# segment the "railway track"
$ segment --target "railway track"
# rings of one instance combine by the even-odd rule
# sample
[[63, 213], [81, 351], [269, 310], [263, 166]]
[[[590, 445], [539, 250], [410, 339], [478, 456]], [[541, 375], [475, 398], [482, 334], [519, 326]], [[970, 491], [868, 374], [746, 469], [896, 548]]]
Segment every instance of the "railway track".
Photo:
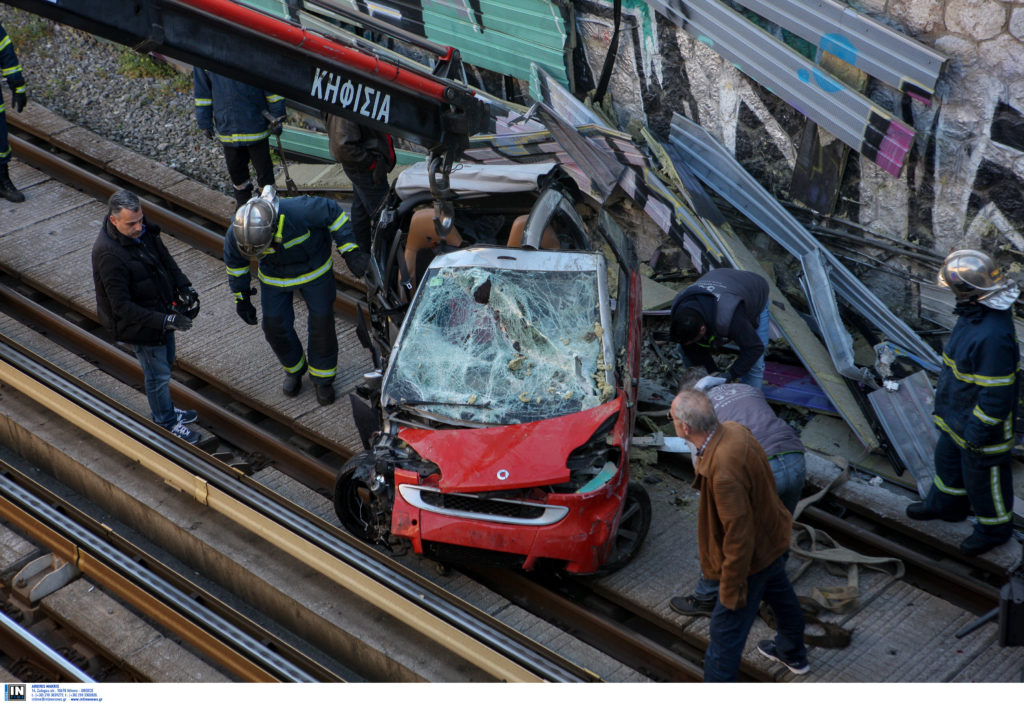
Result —
[[[625, 597], [598, 580], [571, 580], [567, 582], [522, 578], [517, 575], [476, 572], [474, 576], [515, 602], [522, 603], [614, 657], [655, 680], [699, 680], [699, 662], [704, 643], [699, 633], [680, 633], [678, 618], [671, 619]], [[302, 422], [275, 412], [227, 384], [191, 373], [183, 382], [175, 382], [173, 392], [187, 407], [197, 407], [206, 427], [218, 440], [213, 453], [227, 458], [243, 475], [271, 465], [322, 495], [329, 496], [336, 468], [353, 450], [343, 442], [324, 441], [322, 433], [309, 431]], [[968, 563], [952, 576], [925, 543], [905, 545], [909, 537], [896, 535], [892, 525], [854, 524], [831, 517], [827, 511], [811, 509], [811, 517], [839, 539], [879, 553], [897, 554], [914, 568], [914, 579], [927, 589], [950, 595], [949, 583], [956, 585], [958, 599], [969, 593], [971, 611], [980, 614], [993, 606], [1000, 569], [984, 562]], [[65, 302], [44, 291], [30, 291], [25, 296], [9, 286], [0, 288], [3, 306], [81, 354], [98, 360], [114, 376], [137, 385], [142, 377], [130, 356], [98, 338], [90, 309], [77, 304], [60, 310]], [[209, 231], [208, 226], [223, 228], [215, 212], [186, 213], [180, 209], [184, 204], [156, 189], [147, 189], [159, 203], [169, 203], [168, 208], [147, 205], [147, 214], [176, 235], [180, 226], [190, 244], [211, 255], [219, 253], [218, 235]], [[54, 158], [41, 148], [16, 139], [16, 154], [46, 170], [84, 179], [76, 186], [101, 197], [116, 187], [86, 171], [97, 164], [68, 168], [68, 156]], [[352, 312], [358, 291], [341, 277], [337, 310], [344, 317]], [[770, 671], [747, 666], [744, 673], [753, 680], [771, 680]], [[18, 271], [6, 270], [12, 284], [22, 289], [27, 288]], [[364, 355], [362, 349], [342, 349], [342, 358], [349, 354]], [[42, 133], [32, 133], [32, 140], [43, 139]], [[77, 324], [68, 322], [68, 316], [76, 318]]]

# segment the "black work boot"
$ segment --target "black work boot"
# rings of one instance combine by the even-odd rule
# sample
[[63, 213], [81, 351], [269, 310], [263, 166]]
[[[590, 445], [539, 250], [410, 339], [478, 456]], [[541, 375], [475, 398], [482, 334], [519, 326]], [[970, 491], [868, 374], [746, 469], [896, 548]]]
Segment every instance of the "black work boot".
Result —
[[962, 541], [958, 547], [960, 552], [969, 556], [976, 556], [988, 551], [1007, 542], [1012, 536], [1012, 532], [1008, 533], [1004, 536], [993, 535], [982, 533], [975, 529], [972, 534]]
[[334, 403], [335, 399], [335, 392], [332, 384], [315, 384], [316, 396], [319, 404], [325, 406]]
[[24, 201], [25, 197], [14, 185], [10, 179], [8, 165], [4, 163], [0, 168], [0, 196], [14, 203], [20, 203]]
[[285, 395], [289, 397], [294, 397], [298, 395], [301, 389], [302, 383], [302, 377], [305, 371], [305, 368], [301, 371], [296, 373], [286, 373], [286, 376], [282, 384], [282, 390]]
[[252, 185], [248, 184], [243, 188], [234, 188], [234, 196], [236, 203], [236, 208], [246, 204], [252, 196], [253, 190]]
[[945, 515], [926, 507], [925, 501], [909, 503], [906, 508], [906, 515], [914, 520], [925, 521], [930, 520], [939, 519], [949, 522], [959, 522], [964, 520], [968, 517], [966, 513], [961, 513]]

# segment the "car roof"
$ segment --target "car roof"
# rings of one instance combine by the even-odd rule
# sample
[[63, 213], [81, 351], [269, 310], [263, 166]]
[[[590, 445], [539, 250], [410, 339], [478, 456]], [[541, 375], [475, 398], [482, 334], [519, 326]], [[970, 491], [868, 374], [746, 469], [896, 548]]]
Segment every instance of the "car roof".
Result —
[[[532, 164], [481, 164], [463, 163], [457, 164], [450, 174], [450, 189], [460, 196], [537, 191], [540, 179], [559, 167], [556, 162]], [[430, 181], [426, 162], [419, 162], [404, 169], [395, 182], [395, 191], [403, 201], [417, 194], [430, 194]]]

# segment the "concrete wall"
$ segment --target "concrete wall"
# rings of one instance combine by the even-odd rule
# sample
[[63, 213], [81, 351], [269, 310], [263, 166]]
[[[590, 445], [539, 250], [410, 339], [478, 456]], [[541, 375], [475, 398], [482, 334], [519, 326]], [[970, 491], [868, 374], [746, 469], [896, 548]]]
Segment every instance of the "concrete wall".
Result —
[[[855, 152], [848, 159], [835, 214], [887, 235], [925, 245], [940, 254], [967, 245], [997, 251], [1006, 264], [1024, 251], [1024, 50], [1024, 0], [846, 0], [850, 6], [949, 56], [930, 107], [904, 98], [899, 92], [872, 79], [867, 86], [868, 97], [901, 117], [917, 130], [914, 147], [899, 178], [894, 178]], [[621, 124], [637, 118], [665, 139], [672, 113], [679, 112], [703, 125], [734, 153], [744, 166], [771, 192], [786, 201], [805, 117], [721, 59], [714, 51], [657, 14], [643, 0], [623, 0], [623, 30], [611, 87]], [[599, 76], [612, 33], [611, 0], [577, 0], [576, 5], [578, 32], [593, 75]]]

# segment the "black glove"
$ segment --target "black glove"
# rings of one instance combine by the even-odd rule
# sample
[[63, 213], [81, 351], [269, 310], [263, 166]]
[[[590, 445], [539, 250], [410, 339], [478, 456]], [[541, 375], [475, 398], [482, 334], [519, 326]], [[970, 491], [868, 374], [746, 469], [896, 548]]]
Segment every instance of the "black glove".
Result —
[[250, 325], [256, 325], [258, 320], [256, 310], [250, 301], [250, 297], [254, 291], [241, 292], [241, 297], [236, 304], [236, 312], [243, 321]]
[[23, 90], [19, 91], [15, 89], [12, 93], [12, 103], [15, 109], [18, 113], [22, 112], [27, 103], [27, 92]]
[[175, 304], [178, 312], [184, 315], [190, 319], [194, 319], [198, 315], [200, 308], [199, 297], [197, 291], [190, 285], [186, 287], [178, 290], [176, 294], [177, 299]]
[[344, 256], [346, 263], [352, 274], [360, 278], [365, 277], [370, 264], [370, 255], [361, 249], [357, 249]]
[[270, 131], [272, 135], [279, 136], [283, 133], [283, 122], [276, 122], [275, 123], [271, 123], [270, 127]]
[[370, 168], [374, 184], [386, 184], [389, 170], [387, 160], [382, 157], [378, 157], [371, 163]]
[[211, 129], [205, 129], [201, 130], [206, 137], [211, 140], [215, 140], [216, 138], [214, 131]]
[[178, 330], [182, 331], [189, 330], [193, 324], [191, 319], [181, 314], [170, 314], [165, 317], [164, 324], [164, 328], [167, 330], [174, 331]]

